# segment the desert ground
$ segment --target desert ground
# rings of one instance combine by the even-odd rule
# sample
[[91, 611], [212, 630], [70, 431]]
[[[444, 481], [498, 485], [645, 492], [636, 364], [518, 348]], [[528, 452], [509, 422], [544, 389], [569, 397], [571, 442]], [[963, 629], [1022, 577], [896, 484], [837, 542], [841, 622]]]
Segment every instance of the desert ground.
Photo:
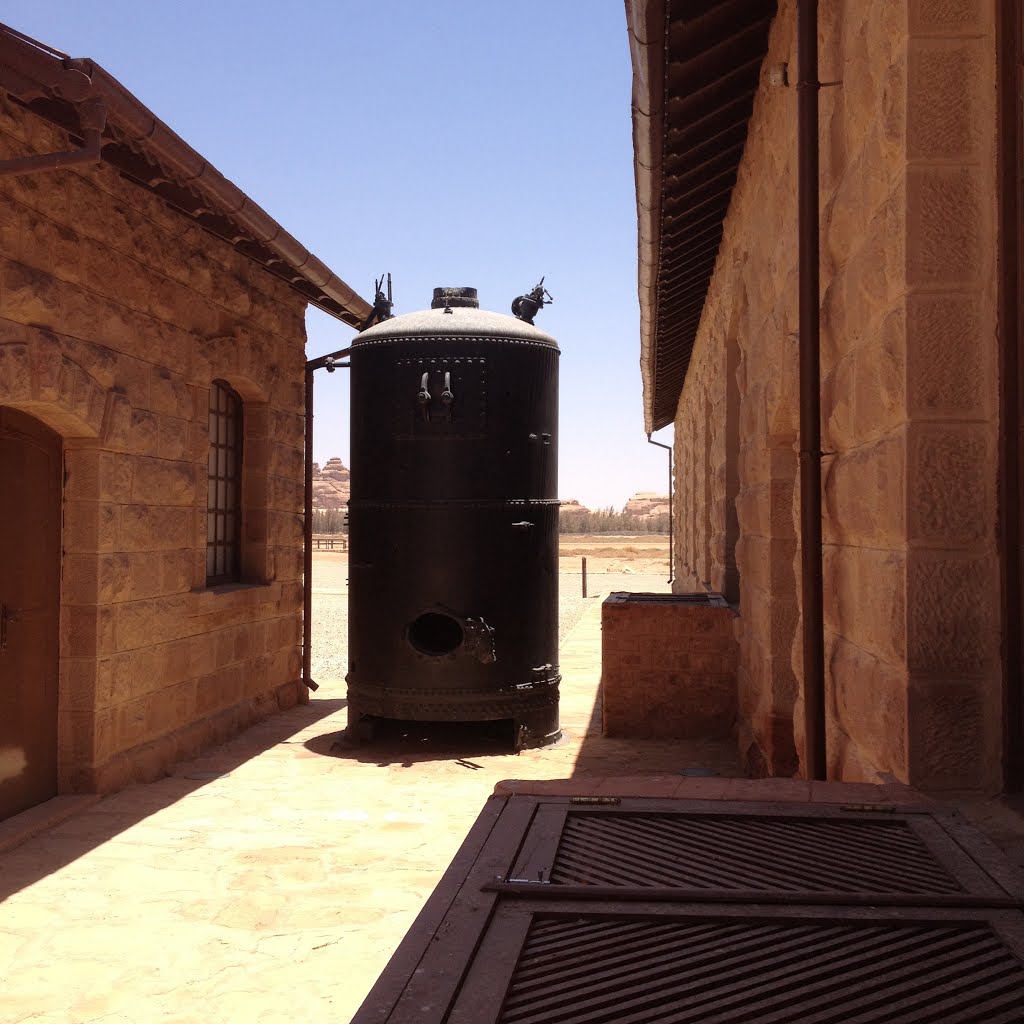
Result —
[[559, 570], [564, 574], [574, 574], [580, 572], [580, 558], [587, 557], [588, 573], [667, 575], [669, 566], [669, 539], [667, 535], [657, 534], [623, 535], [613, 534], [565, 534], [560, 537]]

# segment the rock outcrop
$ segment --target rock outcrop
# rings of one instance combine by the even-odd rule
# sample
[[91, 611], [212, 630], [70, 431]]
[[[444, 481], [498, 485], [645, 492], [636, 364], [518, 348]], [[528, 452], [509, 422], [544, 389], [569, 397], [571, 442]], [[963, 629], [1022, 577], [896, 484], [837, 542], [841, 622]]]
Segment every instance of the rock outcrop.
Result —
[[624, 506], [624, 514], [634, 516], [638, 518], [647, 518], [670, 513], [670, 501], [668, 496], [660, 495], [655, 492], [637, 492]]
[[316, 462], [313, 467], [313, 509], [333, 510], [346, 508], [350, 493], [350, 473], [339, 457], [328, 459], [322, 470]]
[[591, 510], [581, 504], [575, 499], [568, 499], [560, 501], [560, 517], [576, 514], [589, 513]]

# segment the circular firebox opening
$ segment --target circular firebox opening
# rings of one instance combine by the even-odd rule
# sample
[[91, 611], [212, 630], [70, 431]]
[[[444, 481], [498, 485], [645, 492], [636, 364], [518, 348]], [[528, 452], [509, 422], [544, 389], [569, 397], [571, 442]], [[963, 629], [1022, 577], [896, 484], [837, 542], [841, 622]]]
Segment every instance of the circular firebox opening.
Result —
[[414, 648], [424, 654], [432, 656], [441, 656], [451, 653], [463, 642], [464, 636], [462, 628], [458, 621], [450, 616], [434, 612], [428, 612], [418, 617], [409, 627], [409, 639]]

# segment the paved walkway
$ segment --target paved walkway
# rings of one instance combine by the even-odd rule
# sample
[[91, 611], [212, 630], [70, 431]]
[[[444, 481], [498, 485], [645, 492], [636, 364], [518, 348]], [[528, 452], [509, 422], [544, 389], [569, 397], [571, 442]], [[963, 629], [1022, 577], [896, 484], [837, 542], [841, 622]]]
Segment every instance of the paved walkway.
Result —
[[496, 782], [503, 779], [541, 779], [588, 775], [678, 775], [686, 768], [703, 767], [731, 777], [739, 773], [732, 744], [618, 741], [601, 738], [595, 704], [599, 674], [600, 599], [593, 599], [562, 647], [564, 741], [550, 748], [509, 755], [503, 735], [476, 736], [459, 726], [422, 732], [396, 730], [367, 749], [348, 750], [335, 743], [345, 723], [342, 682], [321, 679], [323, 697], [265, 722], [231, 743], [177, 769], [173, 777], [111, 796], [0, 856], [0, 1022], [143, 1024], [147, 1022], [348, 1022], [445, 869]]
[[[550, 748], [509, 755], [504, 736], [454, 726], [420, 732], [398, 728], [368, 748], [351, 750], [336, 743], [345, 723], [344, 683], [320, 675], [322, 697], [253, 728], [241, 738], [177, 769], [172, 777], [106, 798], [0, 856], [0, 1022], [101, 1022], [105, 1024], [275, 1022], [348, 1022], [443, 872], [497, 781], [572, 778], [585, 790], [591, 776], [647, 776], [654, 787], [674, 786], [685, 768], [707, 768], [726, 778], [739, 775], [732, 744], [616, 741], [599, 736], [600, 598], [593, 598], [562, 646], [564, 741]], [[1024, 864], [1024, 822], [1005, 805], [991, 800], [959, 803], [1019, 865]]]

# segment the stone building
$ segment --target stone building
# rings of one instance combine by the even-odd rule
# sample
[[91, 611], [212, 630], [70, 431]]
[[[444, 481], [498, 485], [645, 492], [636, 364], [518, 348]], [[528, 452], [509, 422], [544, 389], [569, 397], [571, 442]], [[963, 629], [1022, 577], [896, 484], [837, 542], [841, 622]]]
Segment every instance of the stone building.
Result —
[[[820, 284], [820, 355], [825, 745], [828, 776], [872, 780], [880, 770], [924, 788], [994, 791], [1024, 785], [1022, 767], [1019, 338], [1021, 0], [820, 0], [818, 13]], [[675, 424], [676, 586], [722, 592], [736, 608], [740, 748], [751, 773], [788, 775], [804, 770], [800, 491], [797, 0], [626, 0], [634, 73], [634, 135], [638, 194], [642, 368], [647, 431]]]
[[0, 818], [61, 792], [104, 791], [147, 777], [269, 713], [307, 698], [301, 675], [305, 307], [311, 302], [352, 326], [364, 319], [370, 306], [96, 64], [67, 58], [0, 25], [0, 737]]

